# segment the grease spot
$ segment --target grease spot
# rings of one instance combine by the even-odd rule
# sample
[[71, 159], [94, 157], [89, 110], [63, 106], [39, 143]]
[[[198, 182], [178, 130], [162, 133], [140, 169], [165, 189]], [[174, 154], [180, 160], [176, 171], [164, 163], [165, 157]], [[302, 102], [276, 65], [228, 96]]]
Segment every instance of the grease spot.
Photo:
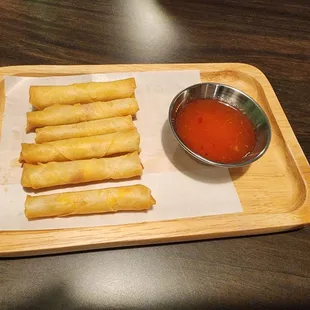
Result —
[[7, 175], [4, 175], [2, 179], [2, 180], [1, 184], [6, 185], [4, 184], [8, 184], [8, 179]]
[[13, 138], [16, 140], [20, 140], [20, 134], [18, 130], [13, 129], [12, 132]]
[[10, 161], [10, 167], [14, 168], [15, 167], [21, 167], [22, 165], [19, 161], [19, 160], [20, 159], [16, 158]]

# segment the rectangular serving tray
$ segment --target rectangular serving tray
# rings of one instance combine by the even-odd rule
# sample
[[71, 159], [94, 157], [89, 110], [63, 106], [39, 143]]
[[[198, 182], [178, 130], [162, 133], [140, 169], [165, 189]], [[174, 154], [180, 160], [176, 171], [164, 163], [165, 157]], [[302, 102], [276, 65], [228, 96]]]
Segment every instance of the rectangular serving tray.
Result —
[[111, 226], [67, 229], [24, 231], [0, 231], [0, 256], [13, 257], [69, 252], [95, 249], [198, 240], [237, 236], [261, 234], [284, 231], [298, 228], [310, 223], [310, 200], [309, 195], [310, 173], [309, 165], [275, 94], [265, 75], [258, 69], [247, 64], [231, 63], [198, 63], [196, 64], [143, 64], [121, 65], [35, 66], [26, 66], [4, 67], [0, 68], [0, 129], [5, 103], [4, 83], [3, 76], [7, 75], [22, 76], [47, 76], [88, 74], [114, 72], [153, 71], [168, 70], [200, 70], [201, 82], [218, 82], [232, 86], [245, 92], [257, 101], [268, 115], [272, 129], [272, 138], [270, 146], [266, 154], [259, 160], [248, 167], [229, 170], [243, 208], [243, 213], [211, 216], [134, 224]]

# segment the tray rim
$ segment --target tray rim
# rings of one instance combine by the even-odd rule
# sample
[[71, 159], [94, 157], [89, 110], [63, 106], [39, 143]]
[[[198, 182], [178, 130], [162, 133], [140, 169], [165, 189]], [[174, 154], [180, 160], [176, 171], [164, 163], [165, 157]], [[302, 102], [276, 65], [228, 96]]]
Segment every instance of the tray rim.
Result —
[[[253, 77], [253, 71], [257, 80], [265, 92], [266, 86], [272, 95], [272, 101], [268, 96], [269, 106], [277, 124], [283, 136], [284, 141], [288, 148], [305, 185], [305, 198], [303, 204], [298, 208], [290, 212], [279, 213], [275, 214], [269, 213], [254, 214], [248, 213], [238, 213], [163, 221], [121, 225], [58, 229], [54, 230], [30, 230], [0, 231], [0, 257], [37, 255], [95, 249], [109, 248], [125, 246], [166, 243], [184, 241], [209, 239], [270, 233], [284, 231], [302, 227], [310, 222], [310, 199], [309, 195], [310, 179], [310, 170], [308, 162], [303, 152], [271, 85], [264, 73], [254, 66], [242, 63], [174, 63], [170, 64], [122, 64], [100, 65], [36, 65], [0, 67], [0, 81], [4, 75], [18, 75], [25, 76], [32, 74], [37, 76], [50, 74], [59, 75], [59, 70], [64, 75], [111, 72], [169, 70], [201, 70], [214, 68], [214, 72], [229, 70], [243, 72]], [[230, 230], [221, 231], [228, 217], [230, 221]], [[40, 235], [39, 247], [33, 239], [33, 235]], [[210, 220], [217, 223], [214, 228], [207, 225]], [[25, 239], [32, 242], [24, 244]], [[187, 227], [191, 227], [190, 232]]]

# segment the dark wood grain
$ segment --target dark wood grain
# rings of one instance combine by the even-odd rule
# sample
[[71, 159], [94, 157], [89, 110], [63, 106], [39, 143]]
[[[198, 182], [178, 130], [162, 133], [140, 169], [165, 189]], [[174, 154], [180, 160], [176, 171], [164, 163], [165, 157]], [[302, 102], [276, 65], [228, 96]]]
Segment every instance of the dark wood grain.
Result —
[[[50, 0], [18, 1], [1, 0], [0, 5], [0, 39], [1, 45], [0, 66], [35, 64], [173, 63], [178, 62], [244, 62], [256, 66], [265, 73], [273, 86], [295, 133], [308, 159], [310, 155], [310, 1], [197, 1], [173, 0], [57, 1]], [[0, 261], [1, 288], [0, 293], [0, 309], [220, 309], [261, 308], [272, 309], [301, 308], [310, 306], [310, 229], [306, 228], [298, 231], [274, 235], [127, 249], [114, 250], [37, 258]]]

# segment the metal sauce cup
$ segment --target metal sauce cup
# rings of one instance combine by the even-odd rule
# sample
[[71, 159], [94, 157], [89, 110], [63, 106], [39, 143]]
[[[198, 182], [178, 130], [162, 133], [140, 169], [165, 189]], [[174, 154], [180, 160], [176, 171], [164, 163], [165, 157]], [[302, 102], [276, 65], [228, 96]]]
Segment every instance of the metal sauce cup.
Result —
[[[201, 163], [214, 166], [230, 168], [240, 167], [248, 165], [259, 159], [265, 153], [269, 146], [271, 138], [271, 127], [268, 119], [265, 113], [256, 101], [241, 91], [232, 87], [223, 84], [213, 83], [201, 83], [199, 84], [193, 85], [185, 89], [175, 96], [170, 105], [169, 112], [169, 122], [172, 132], [183, 149], [195, 159]], [[196, 153], [186, 146], [178, 135], [175, 129], [175, 122], [178, 112], [187, 104], [196, 99], [215, 99], [220, 101], [225, 104], [237, 109], [247, 116], [251, 122], [255, 130], [256, 136], [256, 142], [253, 150], [248, 154], [236, 162], [226, 163], [217, 162], [207, 159]]]

